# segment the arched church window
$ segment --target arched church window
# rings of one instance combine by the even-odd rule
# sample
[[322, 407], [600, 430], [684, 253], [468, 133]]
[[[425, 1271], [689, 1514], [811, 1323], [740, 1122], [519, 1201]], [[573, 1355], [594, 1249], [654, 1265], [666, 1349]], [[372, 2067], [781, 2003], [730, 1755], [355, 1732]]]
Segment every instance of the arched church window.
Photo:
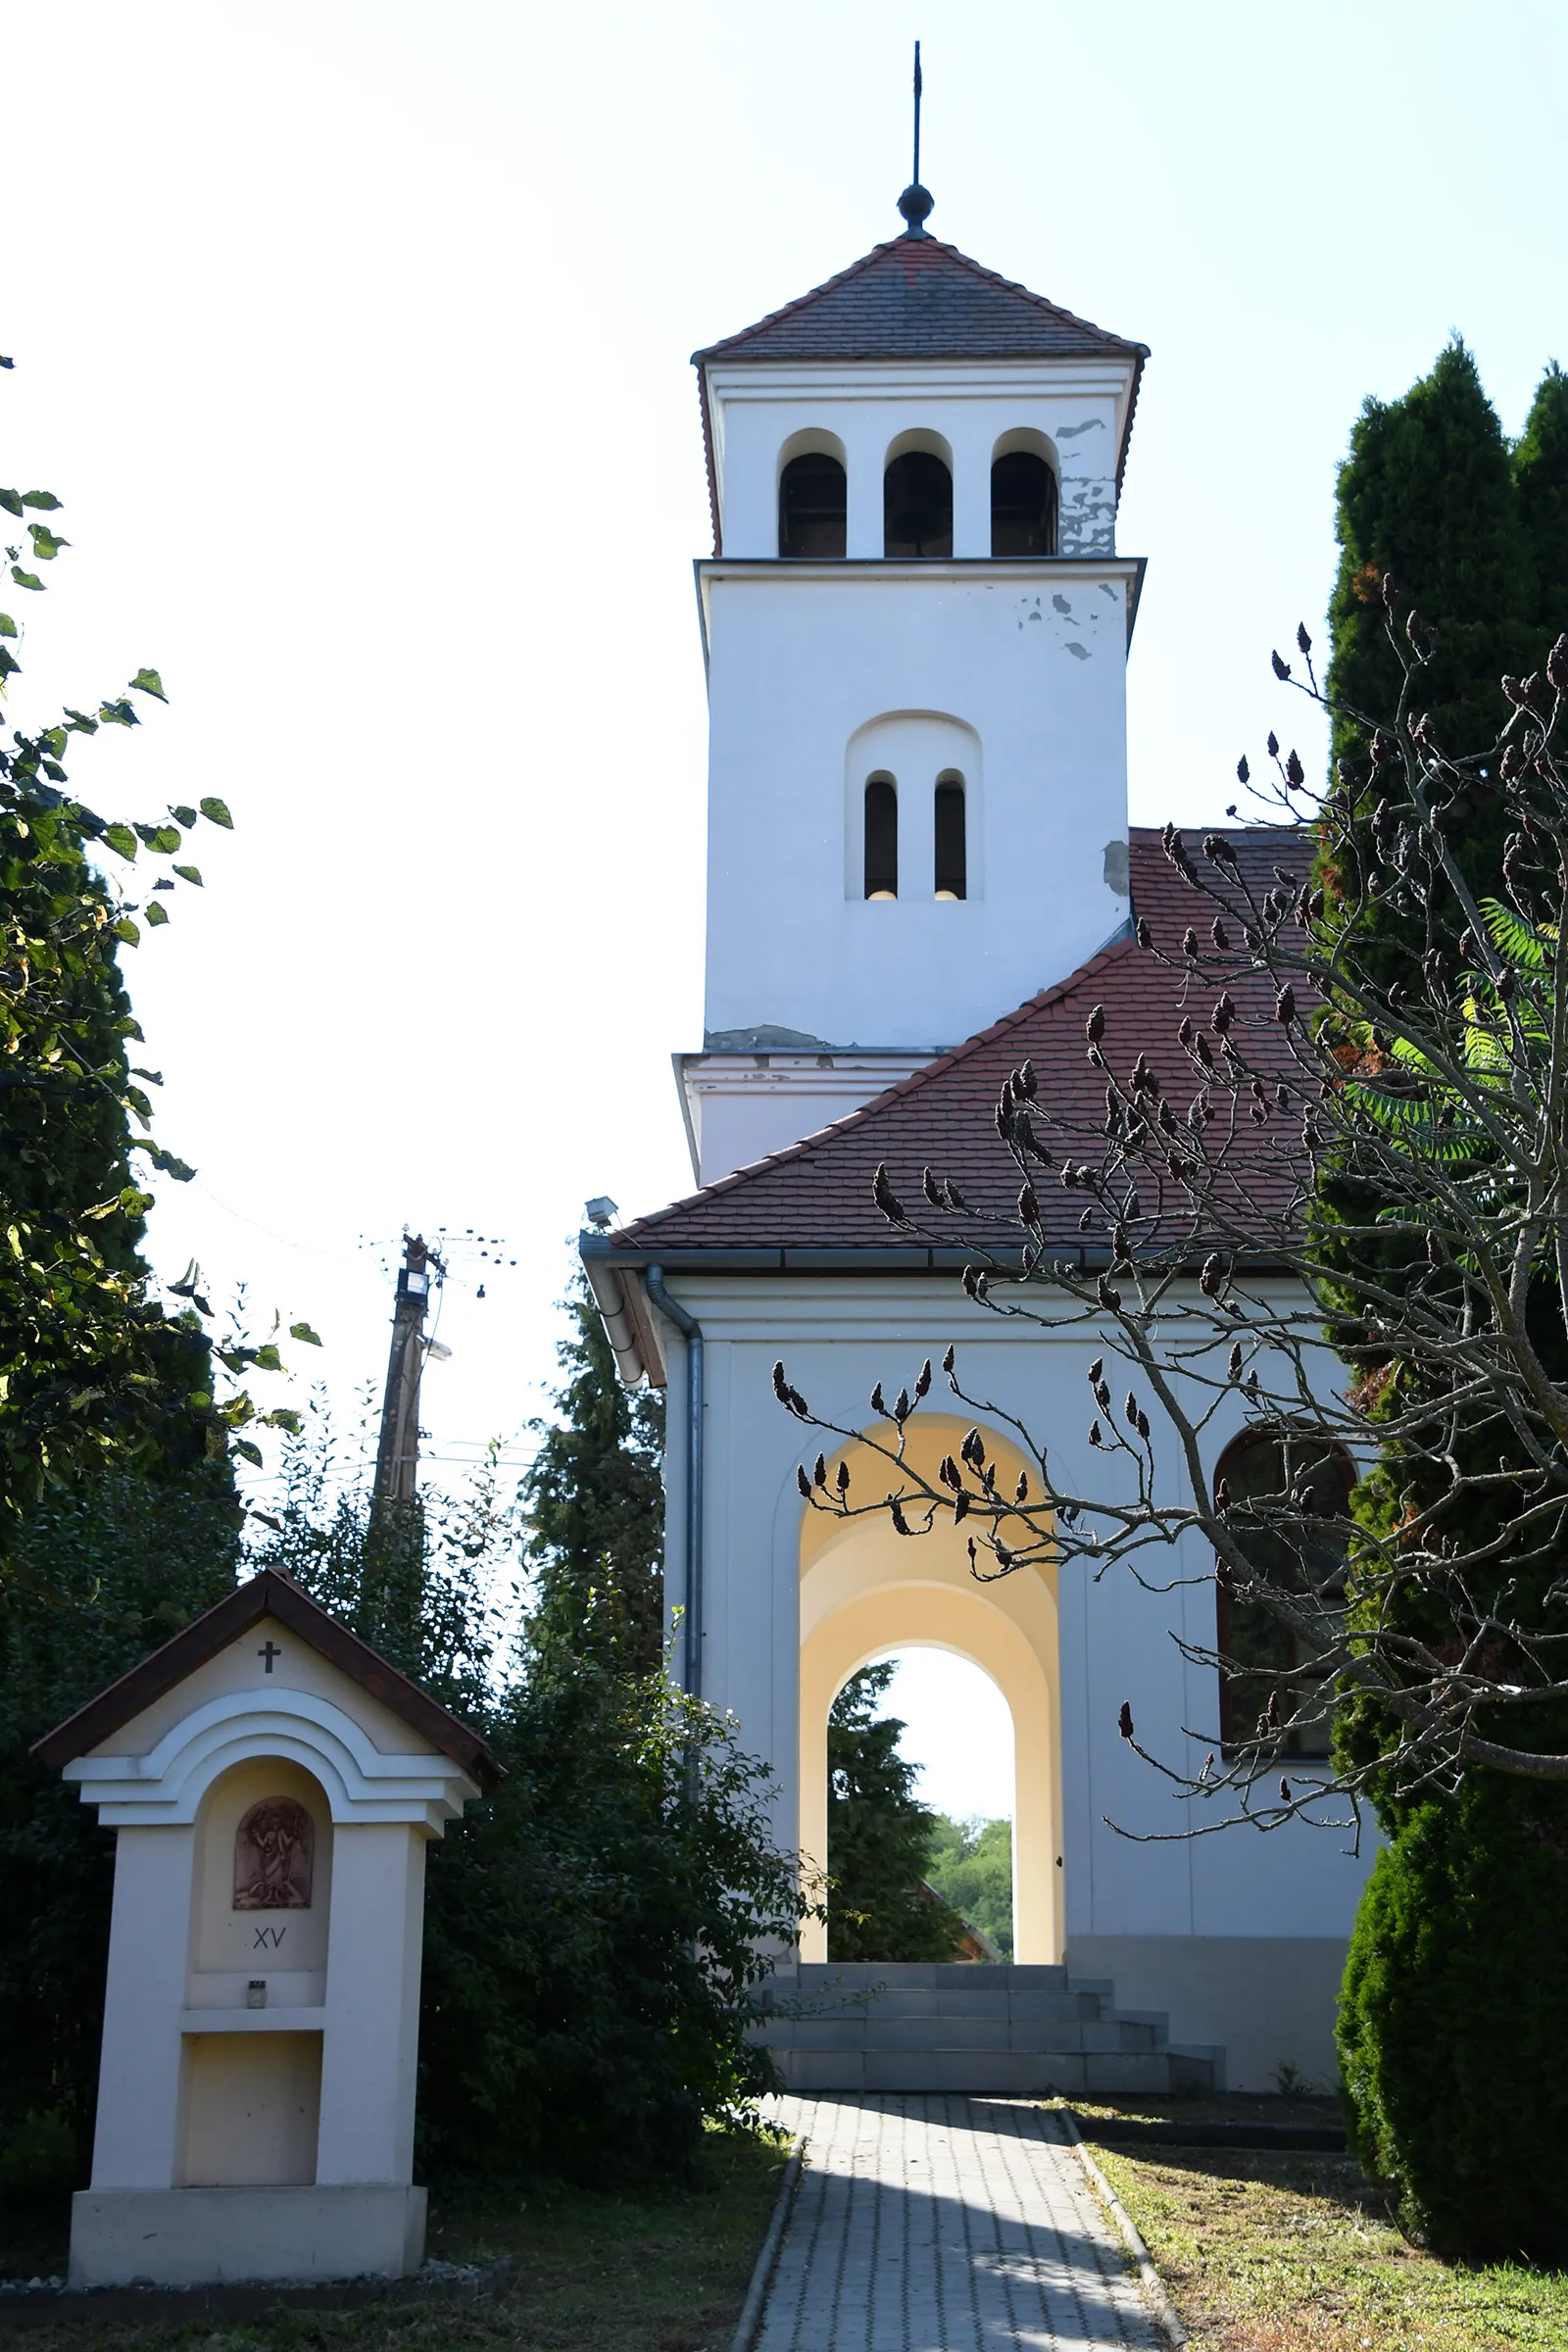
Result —
[[824, 452], [808, 452], [792, 458], [782, 468], [779, 484], [779, 555], [783, 558], [843, 559], [847, 548], [847, 490], [845, 466], [836, 457]]
[[992, 555], [996, 557], [1049, 557], [1056, 551], [1056, 484], [1054, 470], [1044, 458], [1029, 450], [1013, 450], [994, 460], [991, 479]]
[[891, 460], [884, 476], [884, 551], [887, 558], [950, 558], [953, 551], [953, 490], [951, 470], [941, 457], [927, 450], [908, 450]]
[[[1282, 1752], [1320, 1759], [1329, 1753], [1332, 1720], [1320, 1659], [1334, 1638], [1344, 1600], [1346, 1560], [1349, 1529], [1348, 1502], [1355, 1472], [1343, 1449], [1307, 1433], [1272, 1430], [1244, 1433], [1225, 1449], [1215, 1471], [1215, 1497], [1252, 1572], [1245, 1579], [1222, 1558], [1217, 1564], [1217, 1650], [1233, 1671], [1220, 1674], [1220, 1730], [1227, 1754], [1246, 1749], [1271, 1718], [1285, 1724], [1303, 1709], [1307, 1719], [1291, 1729]], [[1316, 1630], [1315, 1639], [1298, 1633], [1273, 1613], [1258, 1589], [1288, 1592]]]
[[895, 779], [884, 773], [869, 777], [864, 788], [864, 896], [867, 901], [892, 901], [898, 897], [898, 799]]
[[934, 799], [935, 856], [935, 898], [939, 901], [962, 901], [966, 896], [965, 786], [961, 776], [951, 770], [938, 777]]

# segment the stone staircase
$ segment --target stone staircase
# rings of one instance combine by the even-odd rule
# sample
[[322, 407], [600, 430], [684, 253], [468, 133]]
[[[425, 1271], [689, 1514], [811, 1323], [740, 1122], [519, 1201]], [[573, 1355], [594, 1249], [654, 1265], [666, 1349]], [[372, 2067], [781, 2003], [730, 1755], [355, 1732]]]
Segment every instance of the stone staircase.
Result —
[[777, 1970], [759, 1994], [767, 2015], [752, 2036], [770, 2050], [790, 2092], [858, 2091], [1155, 2096], [1223, 2086], [1223, 2052], [1170, 2047], [1163, 2016], [1117, 2012], [1110, 1983], [1070, 1979], [1064, 1967], [1038, 1965], [828, 1963]]

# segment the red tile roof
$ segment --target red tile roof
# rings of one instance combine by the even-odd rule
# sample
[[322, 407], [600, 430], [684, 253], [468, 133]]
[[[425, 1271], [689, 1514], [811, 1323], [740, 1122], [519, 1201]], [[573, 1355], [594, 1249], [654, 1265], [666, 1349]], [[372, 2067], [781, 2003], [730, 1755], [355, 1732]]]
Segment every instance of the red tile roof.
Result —
[[[895, 1191], [927, 1231], [940, 1221], [919, 1200], [922, 1167], [955, 1180], [973, 1208], [1011, 1215], [1019, 1187], [1016, 1167], [997, 1137], [993, 1112], [1004, 1078], [1027, 1057], [1036, 1065], [1040, 1108], [1077, 1129], [1103, 1119], [1104, 1078], [1087, 1064], [1084, 1021], [1097, 1003], [1106, 1010], [1104, 1050], [1123, 1078], [1140, 1050], [1147, 1054], [1181, 1109], [1197, 1083], [1174, 1035], [1185, 1010], [1206, 1019], [1210, 989], [1189, 1004], [1189, 980], [1123, 936], [1058, 983], [831, 1126], [612, 1235], [612, 1248], [640, 1253], [716, 1250], [883, 1250], [905, 1239], [872, 1201], [876, 1164], [886, 1162]], [[1178, 954], [1183, 931], [1213, 913], [1163, 856], [1157, 831], [1134, 827], [1130, 835], [1133, 906], [1166, 954]], [[1311, 842], [1302, 832], [1245, 827], [1229, 833], [1244, 876], [1261, 893], [1278, 865], [1297, 877], [1306, 874]], [[1254, 1067], [1273, 1061], [1273, 983], [1261, 973], [1229, 981], [1241, 1030], [1261, 1021], [1265, 1034], [1248, 1045]], [[1250, 1154], [1250, 1179], [1264, 1196], [1288, 1192], [1290, 1152], [1281, 1122], [1275, 1119]], [[1076, 1244], [1081, 1199], [1046, 1177], [1039, 1194], [1050, 1240]], [[962, 1219], [954, 1219], [953, 1243], [964, 1246]]]
[[1148, 347], [1108, 332], [984, 268], [956, 248], [927, 235], [901, 235], [875, 248], [840, 273], [744, 330], [692, 355], [697, 366], [730, 362], [1046, 358], [1116, 354], [1142, 361]]

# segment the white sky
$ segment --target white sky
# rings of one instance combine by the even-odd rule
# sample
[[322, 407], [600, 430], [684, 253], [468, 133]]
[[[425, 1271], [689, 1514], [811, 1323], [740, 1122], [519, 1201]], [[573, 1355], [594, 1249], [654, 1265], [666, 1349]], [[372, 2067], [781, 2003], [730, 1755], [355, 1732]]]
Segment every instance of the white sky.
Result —
[[1546, 358], [1565, 349], [1560, 150], [1568, 11], [1519, 0], [1072, 8], [1015, 0], [519, 5], [514, 0], [276, 0], [264, 11], [198, 0], [12, 0], [5, 20], [10, 139], [4, 478], [57, 491], [71, 547], [37, 600], [20, 712], [115, 690], [143, 662], [162, 668], [172, 708], [77, 753], [74, 784], [112, 814], [220, 792], [239, 830], [200, 843], [209, 887], [126, 963], [152, 1064], [167, 1073], [161, 1135], [201, 1171], [156, 1212], [158, 1259], [316, 1322], [338, 1398], [382, 1376], [388, 1304], [381, 1251], [407, 1222], [503, 1236], [516, 1269], [450, 1292], [425, 1408], [443, 1473], [537, 1409], [582, 1199], [609, 1190], [628, 1212], [657, 1205], [690, 1183], [667, 1055], [701, 1040], [704, 706], [690, 564], [710, 543], [691, 351], [807, 289], [892, 232], [907, 164], [909, 40], [923, 35], [934, 232], [1152, 351], [1135, 433], [1119, 543], [1152, 563], [1130, 671], [1133, 814], [1217, 816], [1239, 753], [1281, 718], [1267, 650], [1321, 613], [1330, 575], [1333, 471], [1362, 394], [1399, 392], [1459, 325], [1513, 430]]
[[906, 1726], [899, 1751], [919, 1767], [917, 1793], [926, 1804], [954, 1818], [1011, 1818], [1014, 1811], [1014, 1749], [1010, 1715], [1000, 1689], [977, 1667], [954, 1653], [922, 1647], [897, 1654], [897, 1673], [880, 1707], [882, 1713], [903, 1718]]

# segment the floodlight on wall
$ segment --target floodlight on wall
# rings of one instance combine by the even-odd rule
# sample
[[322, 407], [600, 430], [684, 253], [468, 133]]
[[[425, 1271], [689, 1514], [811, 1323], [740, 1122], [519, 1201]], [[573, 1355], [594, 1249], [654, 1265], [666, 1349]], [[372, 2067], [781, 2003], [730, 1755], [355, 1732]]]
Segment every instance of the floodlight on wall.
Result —
[[608, 1229], [618, 1210], [617, 1204], [607, 1195], [588, 1200], [584, 1206], [584, 1212], [589, 1222], [599, 1230]]

